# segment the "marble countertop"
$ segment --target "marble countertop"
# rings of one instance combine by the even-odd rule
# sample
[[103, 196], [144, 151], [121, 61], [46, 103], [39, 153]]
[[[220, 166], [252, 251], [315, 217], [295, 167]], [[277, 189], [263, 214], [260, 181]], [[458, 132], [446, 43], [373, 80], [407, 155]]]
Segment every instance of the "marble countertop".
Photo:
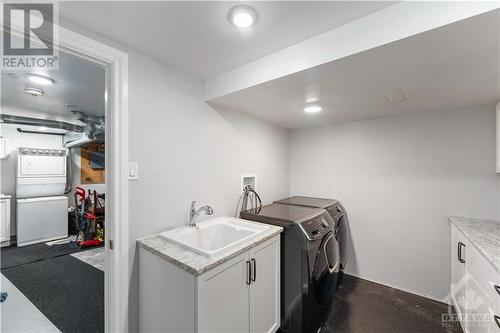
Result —
[[[253, 247], [281, 233], [283, 228], [276, 226], [265, 224], [270, 228], [258, 235], [244, 242], [238, 246], [219, 255], [209, 258], [191, 251], [167, 240], [157, 234], [143, 238], [137, 240], [138, 246], [152, 253], [184, 270], [193, 275], [197, 276], [231, 259]], [[261, 224], [261, 223], [250, 221], [244, 221], [251, 223]]]
[[493, 221], [462, 217], [450, 217], [450, 220], [479, 251], [496, 270], [500, 273], [500, 221]]

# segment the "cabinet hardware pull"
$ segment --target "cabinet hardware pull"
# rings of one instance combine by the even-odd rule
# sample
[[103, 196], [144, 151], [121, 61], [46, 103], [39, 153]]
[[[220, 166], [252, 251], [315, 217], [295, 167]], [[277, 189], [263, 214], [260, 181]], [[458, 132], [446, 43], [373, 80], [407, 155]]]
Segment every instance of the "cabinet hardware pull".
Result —
[[498, 327], [500, 328], [500, 317], [496, 315], [494, 315], [494, 319]]
[[496, 285], [494, 285], [494, 288], [499, 295], [500, 295], [500, 286]]
[[251, 260], [253, 265], [253, 276], [251, 280], [254, 282], [256, 281], [256, 261], [253, 257]]
[[466, 245], [464, 243], [460, 242], [458, 242], [458, 260], [460, 263], [464, 263], [466, 262], [462, 257], [462, 247], [466, 247]]
[[247, 277], [246, 281], [247, 285], [250, 285], [251, 283], [251, 268], [250, 261], [246, 261], [247, 271]]

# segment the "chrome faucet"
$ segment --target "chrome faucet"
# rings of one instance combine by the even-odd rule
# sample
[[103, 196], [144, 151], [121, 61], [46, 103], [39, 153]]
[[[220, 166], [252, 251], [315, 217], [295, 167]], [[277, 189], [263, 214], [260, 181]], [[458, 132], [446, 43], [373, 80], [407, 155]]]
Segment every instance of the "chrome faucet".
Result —
[[204, 211], [206, 215], [212, 215], [213, 211], [212, 207], [208, 206], [208, 205], [201, 207], [197, 210], [195, 209], [195, 205], [196, 201], [192, 201], [190, 210], [189, 215], [189, 227], [196, 227], [195, 218], [203, 211]]

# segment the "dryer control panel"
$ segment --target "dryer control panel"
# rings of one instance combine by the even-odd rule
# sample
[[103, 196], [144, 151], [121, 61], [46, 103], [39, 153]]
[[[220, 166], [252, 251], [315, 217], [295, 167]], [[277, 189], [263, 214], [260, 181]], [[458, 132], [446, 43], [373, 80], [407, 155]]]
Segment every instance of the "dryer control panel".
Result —
[[319, 216], [301, 223], [299, 225], [301, 229], [309, 240], [315, 240], [319, 238], [331, 230], [335, 223], [328, 213], [325, 212]]
[[47, 156], [65, 156], [66, 154], [66, 150], [64, 149], [52, 149], [32, 148], [19, 148], [19, 155], [26, 155]]
[[344, 215], [344, 213], [342, 209], [339, 205], [335, 204], [336, 205], [332, 205], [326, 208], [325, 209], [329, 212], [333, 219], [337, 220], [338, 219]]

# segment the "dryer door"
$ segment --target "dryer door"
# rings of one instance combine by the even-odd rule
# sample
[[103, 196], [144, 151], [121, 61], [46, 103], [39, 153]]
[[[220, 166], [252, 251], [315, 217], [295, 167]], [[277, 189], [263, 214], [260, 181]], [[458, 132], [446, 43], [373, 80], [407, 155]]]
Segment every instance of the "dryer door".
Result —
[[339, 219], [337, 233], [336, 237], [339, 243], [340, 257], [341, 270], [344, 270], [346, 266], [348, 254], [349, 246], [349, 227], [347, 218], [346, 214]]
[[323, 238], [320, 246], [318, 250], [314, 269], [312, 277], [312, 280], [317, 302], [322, 305], [327, 305], [331, 303], [336, 289], [338, 276], [340, 267], [340, 263], [339, 246], [337, 241], [333, 232], [328, 232]]

